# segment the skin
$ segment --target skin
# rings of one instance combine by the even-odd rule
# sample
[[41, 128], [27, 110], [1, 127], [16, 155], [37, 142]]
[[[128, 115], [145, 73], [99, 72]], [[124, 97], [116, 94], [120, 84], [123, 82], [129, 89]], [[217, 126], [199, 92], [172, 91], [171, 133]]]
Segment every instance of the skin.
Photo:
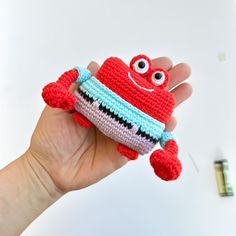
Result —
[[[31, 143], [27, 151], [20, 157], [0, 171], [0, 235], [18, 235], [36, 218], [47, 208], [65, 194], [73, 190], [78, 190], [93, 184], [97, 182], [126, 164], [128, 160], [115, 150], [117, 143], [104, 135], [95, 128], [87, 129], [78, 125], [73, 119], [73, 111], [68, 112], [58, 109], [54, 109], [46, 106], [42, 113], [31, 139]], [[153, 67], [159, 67], [168, 70], [171, 80], [168, 88], [174, 95], [176, 99], [176, 106], [179, 105], [192, 95], [192, 89], [189, 83], [183, 82], [191, 75], [191, 69], [187, 64], [183, 63], [173, 66], [171, 59], [164, 57], [153, 59]], [[87, 68], [95, 75], [100, 66], [95, 62], [91, 62]], [[172, 131], [176, 125], [176, 120], [173, 116], [166, 127], [167, 131]], [[75, 84], [69, 89], [74, 90]]]

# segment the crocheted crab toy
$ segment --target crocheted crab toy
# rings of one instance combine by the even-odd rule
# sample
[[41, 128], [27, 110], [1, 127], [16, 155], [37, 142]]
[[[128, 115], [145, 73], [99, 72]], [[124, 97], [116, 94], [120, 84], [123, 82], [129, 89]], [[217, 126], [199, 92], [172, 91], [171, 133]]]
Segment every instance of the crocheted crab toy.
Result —
[[[56, 82], [50, 83], [44, 87], [42, 94], [45, 101], [49, 106], [68, 110], [75, 109], [74, 120], [84, 127], [90, 128], [95, 125], [102, 133], [118, 142], [117, 149], [121, 154], [131, 160], [136, 160], [139, 154], [143, 155], [151, 151], [159, 141], [162, 148], [154, 151], [150, 157], [150, 162], [157, 176], [164, 180], [174, 180], [180, 175], [182, 167], [178, 157], [178, 148], [176, 140], [173, 134], [169, 132], [165, 132], [165, 126], [168, 122], [174, 109], [175, 101], [173, 94], [164, 89], [169, 83], [169, 75], [164, 69], [158, 68], [152, 69], [151, 61], [146, 55], [138, 55], [132, 59], [129, 66], [125, 64], [122, 60], [116, 57], [111, 57], [106, 60], [98, 71], [96, 77], [92, 75], [90, 71], [81, 67], [77, 67], [64, 73]], [[75, 82], [81, 86], [74, 92], [69, 91], [70, 85]]]

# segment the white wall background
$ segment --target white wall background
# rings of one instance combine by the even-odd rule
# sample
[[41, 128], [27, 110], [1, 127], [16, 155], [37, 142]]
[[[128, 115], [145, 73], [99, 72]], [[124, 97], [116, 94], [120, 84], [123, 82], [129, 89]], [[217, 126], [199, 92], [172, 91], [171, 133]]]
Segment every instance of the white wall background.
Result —
[[[149, 235], [167, 236], [178, 235], [183, 236], [236, 235], [236, 198], [220, 198], [217, 193], [213, 165], [213, 160], [221, 155], [229, 159], [233, 184], [236, 191], [236, 152], [235, 143], [236, 123], [235, 92], [236, 84], [236, 2], [232, 0], [125, 0], [114, 1], [104, 0], [95, 1], [25, 0], [0, 0], [0, 164], [0, 169], [24, 152], [29, 144], [30, 137], [44, 104], [40, 96], [42, 87], [50, 81], [54, 80], [65, 70], [79, 64], [84, 66], [91, 60], [96, 60], [101, 63], [106, 58], [112, 55], [119, 56], [128, 62], [132, 56], [142, 52], [152, 57], [166, 55], [172, 57], [175, 63], [186, 61], [193, 67], [193, 74], [190, 80], [194, 88], [194, 97], [175, 111], [179, 122], [177, 130], [181, 146], [181, 154], [184, 170], [180, 179], [172, 183], [165, 183], [155, 177], [149, 164], [147, 156], [131, 163], [99, 183], [86, 189], [68, 194], [44, 213], [24, 232], [22, 236], [87, 236], [96, 235], [101, 236], [114, 235], [136, 236]], [[226, 52], [227, 60], [223, 63], [218, 60], [218, 52]], [[188, 153], [192, 155], [199, 169], [197, 173]]]

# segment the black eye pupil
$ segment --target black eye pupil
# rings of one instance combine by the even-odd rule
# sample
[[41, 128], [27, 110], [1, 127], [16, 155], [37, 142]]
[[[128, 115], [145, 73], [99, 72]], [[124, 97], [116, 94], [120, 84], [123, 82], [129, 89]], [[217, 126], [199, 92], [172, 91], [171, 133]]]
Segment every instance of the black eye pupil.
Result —
[[158, 72], [158, 74], [157, 72], [154, 76], [156, 80], [158, 80], [162, 79], [162, 74]]
[[144, 61], [140, 61], [138, 64], [138, 67], [141, 69], [145, 68], [145, 62]]

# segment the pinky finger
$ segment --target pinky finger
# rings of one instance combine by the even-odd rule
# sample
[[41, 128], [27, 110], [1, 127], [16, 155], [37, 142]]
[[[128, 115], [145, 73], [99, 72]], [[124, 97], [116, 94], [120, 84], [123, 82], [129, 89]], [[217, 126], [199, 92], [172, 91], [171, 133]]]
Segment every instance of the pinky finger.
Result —
[[176, 102], [175, 107], [176, 107], [189, 98], [192, 94], [192, 86], [188, 83], [183, 83], [181, 84], [172, 90], [171, 89], [171, 93], [175, 96]]
[[177, 124], [177, 122], [176, 118], [172, 116], [169, 121], [166, 125], [165, 131], [166, 131], [170, 132], [174, 130]]

